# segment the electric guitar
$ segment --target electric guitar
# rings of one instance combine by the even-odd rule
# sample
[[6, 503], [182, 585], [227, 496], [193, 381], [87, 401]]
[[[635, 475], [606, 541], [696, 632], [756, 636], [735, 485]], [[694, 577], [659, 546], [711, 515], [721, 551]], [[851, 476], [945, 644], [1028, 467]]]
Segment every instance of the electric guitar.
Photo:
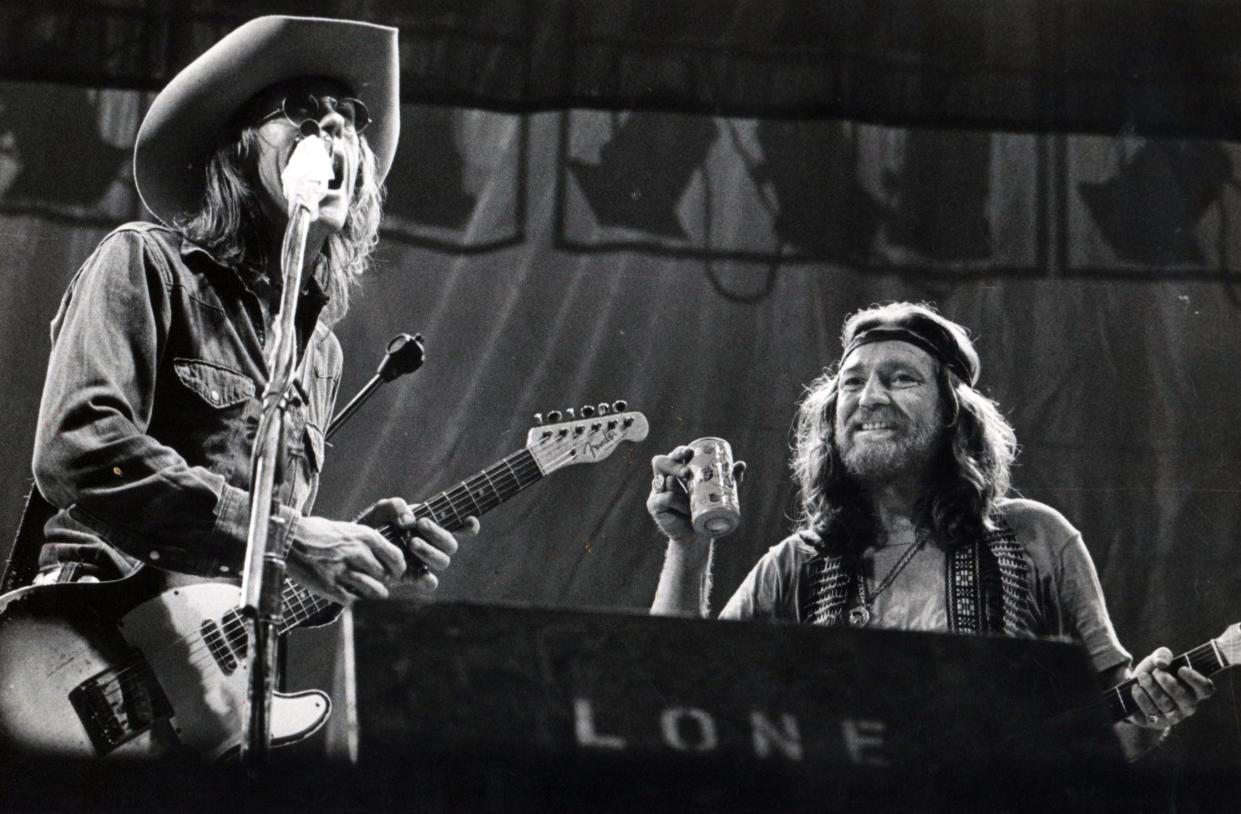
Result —
[[[1174, 675], [1182, 666], [1189, 666], [1206, 677], [1224, 669], [1241, 663], [1241, 622], [1229, 626], [1220, 636], [1175, 657], [1167, 670]], [[1137, 678], [1131, 678], [1107, 691], [1101, 699], [1109, 722], [1118, 722], [1129, 716], [1142, 713], [1131, 693], [1131, 689], [1137, 682]]]
[[[248, 688], [247, 636], [239, 610], [240, 589], [233, 584], [142, 568], [124, 580], [102, 583], [72, 583], [25, 587], [0, 597], [0, 746], [72, 757], [109, 755], [121, 757], [154, 756], [188, 750], [210, 760], [222, 757], [238, 747]], [[646, 418], [617, 401], [613, 409], [603, 405], [584, 419], [538, 426], [529, 431], [525, 447], [413, 509], [416, 517], [429, 517], [450, 532], [462, 528], [466, 517], [482, 515], [559, 468], [605, 460], [621, 443], [643, 441], [649, 430]], [[312, 690], [292, 694], [274, 693], [270, 721], [272, 746], [281, 746], [301, 740], [318, 729], [330, 716], [330, 698], [323, 692]], [[286, 580], [281, 634], [317, 616], [334, 604]], [[400, 531], [385, 527], [379, 533], [401, 546]]]

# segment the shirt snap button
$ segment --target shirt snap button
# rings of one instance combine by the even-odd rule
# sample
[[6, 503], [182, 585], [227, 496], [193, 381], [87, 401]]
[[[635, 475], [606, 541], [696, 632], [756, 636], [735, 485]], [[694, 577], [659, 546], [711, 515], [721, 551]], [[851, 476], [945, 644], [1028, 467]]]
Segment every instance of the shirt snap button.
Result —
[[219, 402], [220, 398], [220, 393], [216, 390], [212, 390], [210, 393], [211, 400], [214, 402]]

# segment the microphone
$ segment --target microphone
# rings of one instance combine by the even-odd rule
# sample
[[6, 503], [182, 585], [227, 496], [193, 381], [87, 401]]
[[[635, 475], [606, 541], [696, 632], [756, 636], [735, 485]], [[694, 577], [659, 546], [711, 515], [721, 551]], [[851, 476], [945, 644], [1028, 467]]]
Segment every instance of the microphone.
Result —
[[376, 373], [367, 383], [331, 421], [325, 433], [325, 440], [329, 440], [371, 395], [384, 383], [390, 382], [402, 375], [413, 372], [420, 368], [424, 360], [424, 351], [423, 340], [420, 334], [411, 335], [402, 333], [395, 337], [388, 343], [385, 356], [379, 365]]
[[422, 334], [411, 335], [403, 333], [395, 337], [388, 343], [385, 356], [377, 369], [376, 376], [389, 383], [402, 375], [413, 372], [421, 367], [425, 358]]
[[329, 150], [320, 135], [305, 135], [297, 144], [281, 174], [282, 189], [288, 206], [288, 215], [292, 218], [299, 207], [308, 213], [312, 221], [318, 218], [319, 204], [326, 194], [328, 184], [332, 177], [332, 164]]

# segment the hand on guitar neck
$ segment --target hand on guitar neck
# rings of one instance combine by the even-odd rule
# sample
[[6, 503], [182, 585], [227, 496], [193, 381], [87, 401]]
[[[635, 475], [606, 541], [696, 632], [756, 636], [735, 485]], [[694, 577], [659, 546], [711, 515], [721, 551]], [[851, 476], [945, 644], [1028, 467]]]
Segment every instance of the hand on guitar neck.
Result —
[[[416, 518], [410, 506], [401, 497], [378, 501], [353, 522], [335, 521], [319, 517], [305, 517], [298, 520], [287, 562], [290, 574], [298, 583], [321, 597], [346, 604], [356, 599], [383, 599], [389, 596], [389, 585], [405, 576], [419, 593], [431, 593], [438, 585], [437, 573], [446, 569], [459, 546], [454, 535], [427, 517]], [[417, 563], [407, 569], [405, 552], [379, 530], [394, 530]], [[469, 516], [461, 530], [463, 534], [475, 534], [479, 527], [477, 519]]]
[[[644, 440], [649, 428], [642, 413], [627, 412], [625, 401], [581, 407], [581, 420], [561, 422], [559, 410], [547, 414], [552, 423], [545, 423], [542, 414], [535, 414], [539, 424], [528, 432], [526, 447], [426, 501], [412, 506], [398, 497], [379, 501], [351, 523], [303, 517], [295, 529], [287, 565], [294, 580], [321, 598], [344, 603], [361, 598], [387, 598], [387, 585], [403, 576], [421, 593], [433, 592], [438, 585], [437, 573], [447, 568], [459, 545], [453, 534], [474, 535], [480, 527], [476, 516], [503, 502], [542, 477], [566, 466], [604, 461], [621, 443]], [[293, 596], [304, 609], [319, 605], [318, 601], [308, 604]], [[563, 414], [575, 419], [573, 409]]]
[[1123, 697], [1127, 695], [1124, 711], [1131, 713], [1124, 720], [1141, 728], [1165, 730], [1193, 715], [1201, 701], [1211, 696], [1215, 690], [1214, 682], [1198, 670], [1206, 668], [1191, 661], [1187, 654], [1174, 660], [1172, 650], [1161, 646], [1139, 662], [1130, 678], [1116, 689]]
[[1209, 676], [1241, 662], [1241, 624], [1232, 624], [1219, 636], [1174, 658], [1168, 648], [1160, 647], [1139, 662], [1127, 679], [1108, 690], [1101, 698], [1108, 718], [1119, 724], [1117, 732], [1128, 759], [1135, 760], [1155, 745], [1169, 729], [1195, 713], [1200, 702], [1214, 694], [1215, 687]]

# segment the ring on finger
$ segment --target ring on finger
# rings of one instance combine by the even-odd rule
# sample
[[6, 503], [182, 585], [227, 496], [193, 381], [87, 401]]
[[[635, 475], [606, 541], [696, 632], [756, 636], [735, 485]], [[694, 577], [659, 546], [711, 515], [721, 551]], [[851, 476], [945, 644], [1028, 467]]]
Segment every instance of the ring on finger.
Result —
[[667, 480], [665, 475], [661, 474], [657, 474], [653, 476], [652, 485], [652, 491], [659, 493], [667, 490]]

